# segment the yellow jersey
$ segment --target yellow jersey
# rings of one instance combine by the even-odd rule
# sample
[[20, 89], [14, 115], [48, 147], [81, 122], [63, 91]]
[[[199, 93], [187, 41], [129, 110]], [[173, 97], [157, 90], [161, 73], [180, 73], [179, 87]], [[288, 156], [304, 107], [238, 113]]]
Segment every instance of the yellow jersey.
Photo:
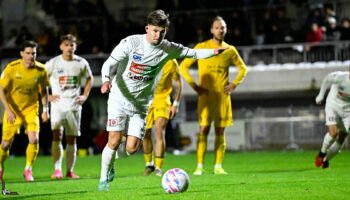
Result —
[[[229, 67], [231, 63], [238, 68], [239, 72], [234, 81], [233, 82], [236, 86], [242, 82], [247, 73], [247, 69], [245, 64], [237, 51], [233, 46], [228, 44], [222, 41], [222, 45], [215, 44], [211, 39], [198, 44], [193, 48], [198, 49], [215, 49], [221, 46], [230, 48], [220, 54], [216, 56], [206, 59], [199, 59], [198, 62], [199, 82], [199, 86], [208, 89], [209, 91], [213, 91], [221, 93], [224, 91], [224, 87], [228, 82]], [[189, 73], [188, 68], [198, 59], [193, 59], [185, 58], [180, 65], [180, 73], [184, 78], [193, 88], [196, 83]]]
[[1, 86], [6, 89], [6, 97], [9, 105], [14, 112], [18, 112], [25, 113], [34, 109], [38, 109], [39, 105], [39, 98], [38, 94], [42, 95], [44, 91], [49, 84], [49, 81], [46, 69], [42, 63], [35, 61], [35, 65], [26, 69], [23, 65], [22, 58], [9, 63], [1, 74], [0, 83]]
[[154, 95], [154, 100], [152, 105], [166, 104], [171, 105], [170, 96], [170, 95], [172, 91], [172, 80], [179, 80], [180, 78], [180, 74], [178, 66], [176, 59], [171, 59], [173, 60], [170, 60], [164, 65], [162, 75], [160, 80], [157, 85]]

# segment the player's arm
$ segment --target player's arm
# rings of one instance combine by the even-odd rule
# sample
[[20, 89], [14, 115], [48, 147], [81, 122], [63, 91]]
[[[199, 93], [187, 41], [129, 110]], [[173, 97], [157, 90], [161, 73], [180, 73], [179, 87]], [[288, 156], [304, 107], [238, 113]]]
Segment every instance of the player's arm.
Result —
[[14, 113], [12, 111], [8, 103], [4, 92], [4, 88], [0, 85], [0, 99], [7, 113], [7, 120], [9, 123], [13, 123], [15, 121], [16, 117]]
[[243, 60], [240, 56], [236, 49], [233, 46], [234, 54], [232, 58], [232, 62], [238, 69], [238, 73], [236, 77], [233, 82], [229, 83], [226, 84], [224, 88], [224, 92], [228, 94], [229, 94], [234, 91], [237, 86], [243, 81], [247, 73], [247, 68]]
[[9, 66], [7, 66], [4, 70], [1, 75], [0, 84], [0, 99], [7, 113], [7, 120], [9, 123], [13, 123], [15, 121], [16, 117], [12, 110], [11, 109], [6, 98], [6, 96], [4, 90], [8, 85], [11, 79], [13, 73], [9, 68]]
[[85, 74], [86, 80], [83, 94], [78, 97], [77, 103], [81, 105], [84, 104], [84, 103], [87, 99], [91, 90], [94, 78], [89, 65], [87, 61], [86, 62], [85, 67], [84, 72], [85, 70]]
[[[54, 68], [54, 63], [53, 59], [51, 59], [45, 63], [45, 67], [48, 75], [48, 78], [50, 78], [53, 72]], [[46, 91], [47, 91], [48, 99], [49, 102], [55, 102], [59, 100], [60, 96], [58, 95], [50, 94], [50, 90], [49, 87], [51, 86], [47, 86]]]
[[315, 100], [316, 102], [316, 104], [321, 104], [323, 102], [324, 96], [328, 88], [333, 84], [337, 83], [337, 73], [335, 72], [328, 74], [324, 79], [321, 85], [320, 91]]
[[49, 94], [48, 88], [50, 84], [48, 79], [48, 75], [46, 71], [45, 69], [45, 71], [42, 80], [40, 83], [39, 87], [39, 91], [40, 93], [42, 106], [43, 108], [41, 116], [42, 120], [43, 123], [48, 122], [50, 116], [49, 115], [48, 93]]
[[84, 104], [88, 97], [92, 87], [93, 80], [93, 76], [91, 76], [87, 78], [86, 81], [84, 90], [83, 94], [78, 97], [77, 103], [81, 105]]
[[173, 119], [176, 115], [177, 114], [180, 103], [180, 101], [182, 90], [182, 82], [181, 77], [178, 77], [178, 79], [175, 79], [175, 88], [174, 88], [175, 90], [173, 99], [174, 99], [173, 103], [170, 110], [170, 119]]
[[111, 54], [107, 60], [104, 63], [101, 70], [102, 81], [101, 92], [102, 94], [107, 93], [109, 93], [112, 86], [110, 82], [111, 82], [111, 76], [110, 72], [112, 67], [117, 66], [121, 61], [127, 57], [128, 57], [128, 52], [130, 52], [131, 47], [131, 43], [128, 38], [126, 38], [121, 41], [113, 50]]

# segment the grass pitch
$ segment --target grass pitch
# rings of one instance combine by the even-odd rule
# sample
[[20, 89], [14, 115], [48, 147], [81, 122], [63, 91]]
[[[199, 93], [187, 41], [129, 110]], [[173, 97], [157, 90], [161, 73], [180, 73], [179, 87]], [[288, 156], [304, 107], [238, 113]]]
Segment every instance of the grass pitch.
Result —
[[190, 177], [190, 185], [187, 192], [176, 194], [166, 194], [163, 190], [161, 184], [161, 177], [157, 177], [152, 174], [148, 177], [141, 177], [144, 167], [143, 153], [126, 158], [121, 158], [116, 161], [116, 179], [110, 183], [110, 192], [98, 192], [97, 188], [99, 180], [101, 156], [90, 156], [78, 158], [76, 163], [75, 172], [82, 178], [78, 180], [69, 179], [53, 180], [49, 178], [53, 171], [53, 163], [51, 157], [39, 156], [33, 168], [33, 175], [36, 182], [29, 183], [24, 181], [23, 172], [25, 161], [24, 157], [9, 158], [6, 162], [4, 178], [8, 190], [18, 192], [19, 196], [1, 196], [3, 199], [77, 199], [81, 200], [90, 199], [130, 199], [141, 200], [168, 199], [195, 200], [206, 199], [210, 200], [233, 199], [267, 199], [271, 200], [300, 199], [350, 199], [350, 151], [344, 151], [330, 162], [331, 169], [323, 170], [314, 166], [313, 161], [317, 151], [308, 151], [304, 152], [258, 152], [226, 153], [223, 166], [229, 175], [212, 175], [214, 155], [210, 153], [206, 155], [205, 175], [199, 176], [192, 175], [196, 162], [195, 153], [182, 156], [167, 154], [164, 164], [164, 170], [177, 167], [186, 170]]

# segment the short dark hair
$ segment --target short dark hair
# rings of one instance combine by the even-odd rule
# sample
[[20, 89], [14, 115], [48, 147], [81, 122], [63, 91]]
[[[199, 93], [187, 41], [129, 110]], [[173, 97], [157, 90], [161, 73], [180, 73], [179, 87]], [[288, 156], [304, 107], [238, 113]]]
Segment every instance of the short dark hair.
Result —
[[217, 17], [212, 18], [211, 22], [211, 26], [212, 28], [215, 21], [220, 21], [218, 20], [222, 21], [221, 20], [225, 22], [223, 18], [220, 16], [215, 16]]
[[148, 15], [147, 20], [147, 24], [150, 25], [164, 27], [168, 27], [170, 23], [168, 17], [169, 19], [169, 15], [167, 14], [162, 10], [155, 10]]
[[76, 37], [74, 35], [70, 34], [68, 34], [61, 36], [60, 40], [61, 42], [61, 43], [66, 40], [73, 42], [71, 43], [76, 43]]
[[36, 42], [28, 40], [24, 41], [23, 43], [20, 47], [20, 51], [24, 51], [25, 49], [25, 48], [29, 47], [33, 48], [37, 48], [38, 46], [38, 44]]

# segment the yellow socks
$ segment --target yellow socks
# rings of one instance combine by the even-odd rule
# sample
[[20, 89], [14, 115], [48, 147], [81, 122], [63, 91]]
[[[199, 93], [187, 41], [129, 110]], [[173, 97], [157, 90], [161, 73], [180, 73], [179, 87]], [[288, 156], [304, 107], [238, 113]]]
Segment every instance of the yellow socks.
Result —
[[152, 164], [153, 160], [153, 152], [149, 153], [144, 153], [144, 158], [147, 166], [152, 165], [154, 164]]
[[214, 149], [215, 155], [215, 164], [222, 164], [222, 162], [225, 152], [226, 146], [225, 135], [223, 135], [217, 136], [216, 134], [215, 139]]
[[39, 149], [39, 145], [38, 143], [36, 144], [31, 144], [29, 143], [26, 150], [26, 165], [27, 167], [31, 167], [35, 160], [38, 154]]
[[198, 135], [197, 150], [197, 164], [203, 164], [204, 162], [204, 158], [207, 147], [207, 136], [202, 135]]
[[157, 169], [161, 169], [163, 164], [164, 158], [162, 157], [156, 157], [155, 160], [155, 168]]
[[0, 147], [0, 167], [3, 168], [3, 164], [6, 159], [9, 155], [9, 150], [5, 151], [3, 150], [1, 146]]

